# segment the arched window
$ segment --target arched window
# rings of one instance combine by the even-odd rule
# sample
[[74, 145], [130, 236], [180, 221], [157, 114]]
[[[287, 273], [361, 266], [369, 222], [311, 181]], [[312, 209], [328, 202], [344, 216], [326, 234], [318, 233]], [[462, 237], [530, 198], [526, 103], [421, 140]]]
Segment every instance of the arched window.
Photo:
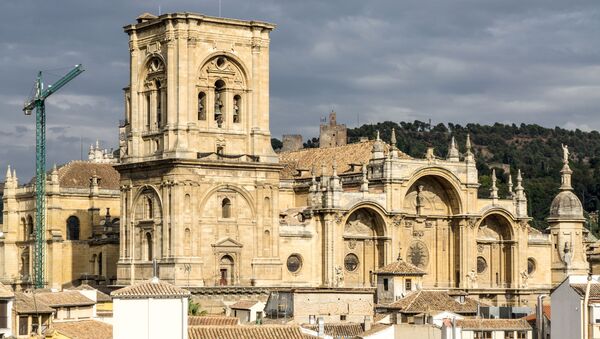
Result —
[[33, 219], [31, 215], [30, 214], [27, 218], [27, 231], [26, 233], [27, 237], [26, 239], [28, 240], [32, 238], [33, 237], [34, 227]]
[[161, 82], [157, 79], [155, 83], [156, 89], [156, 118], [157, 126], [160, 128], [162, 125], [162, 95]]
[[224, 198], [222, 201], [222, 212], [221, 214], [222, 218], [231, 218], [231, 202], [229, 198]]
[[206, 120], [206, 95], [204, 92], [200, 92], [198, 95], [198, 120]]
[[24, 241], [28, 240], [29, 237], [28, 228], [27, 222], [25, 218], [21, 218], [21, 224], [22, 236], [22, 240]]
[[215, 83], [215, 91], [214, 96], [215, 100], [214, 109], [214, 119], [217, 123], [218, 127], [222, 127], [224, 120], [224, 109], [225, 111], [224, 103], [225, 97], [224, 99], [225, 89], [225, 82], [222, 80], [217, 80]]
[[103, 265], [103, 257], [102, 253], [99, 253], [98, 258], [98, 274], [100, 277], [103, 273], [103, 269], [102, 271]]
[[70, 216], [67, 220], [67, 240], [79, 240], [80, 224], [80, 223], [79, 219], [75, 216]]
[[240, 123], [241, 121], [241, 104], [242, 104], [240, 95], [236, 95], [234, 96], [233, 105], [233, 123]]
[[146, 235], [146, 258], [148, 261], [152, 261], [153, 257], [153, 241], [152, 236], [150, 232], [147, 232]]
[[147, 211], [146, 218], [149, 219], [153, 219], [154, 215], [153, 204], [152, 198], [151, 197], [147, 197], [146, 202]]
[[191, 232], [189, 228], [186, 228], [184, 232], [184, 255], [187, 256], [191, 256]]

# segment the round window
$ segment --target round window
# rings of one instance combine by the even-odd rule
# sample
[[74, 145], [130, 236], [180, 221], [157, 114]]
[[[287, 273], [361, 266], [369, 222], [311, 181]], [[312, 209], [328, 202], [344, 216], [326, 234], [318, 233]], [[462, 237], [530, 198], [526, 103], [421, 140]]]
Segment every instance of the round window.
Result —
[[532, 275], [535, 272], [536, 268], [536, 263], [534, 259], [530, 257], [527, 262], [527, 271], [528, 275]]
[[227, 60], [223, 57], [218, 57], [216, 61], [216, 65], [220, 68], [222, 68], [225, 64], [225, 60]]
[[351, 254], [347, 254], [344, 260], [344, 266], [346, 270], [351, 272], [356, 270], [359, 264], [359, 260], [357, 256], [355, 254], [349, 253]]
[[297, 254], [293, 254], [288, 257], [287, 262], [287, 268], [291, 273], [295, 273], [299, 271], [302, 266], [302, 258]]
[[484, 257], [479, 256], [478, 258], [477, 256], [477, 273], [480, 274], [484, 272], [487, 268], [487, 262]]

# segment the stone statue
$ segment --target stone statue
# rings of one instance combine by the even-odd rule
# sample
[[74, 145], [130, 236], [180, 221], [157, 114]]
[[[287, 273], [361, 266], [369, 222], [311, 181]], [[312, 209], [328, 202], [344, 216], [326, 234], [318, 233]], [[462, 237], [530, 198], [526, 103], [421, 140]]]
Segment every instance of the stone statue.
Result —
[[221, 93], [217, 92], [216, 91], [215, 98], [215, 115], [220, 115], [221, 113], [221, 108], [223, 107], [223, 103], [221, 99]]
[[569, 155], [570, 154], [567, 145], [561, 144], [563, 151], [563, 163], [567, 164], [568, 163]]
[[469, 283], [469, 287], [472, 288], [477, 288], [477, 274], [473, 268], [467, 275], [467, 278]]
[[344, 280], [343, 271], [341, 266], [336, 266], [334, 269], [335, 274], [334, 279], [334, 283], [335, 287], [343, 287], [344, 285]]
[[419, 185], [417, 190], [416, 201], [416, 214], [420, 216], [423, 205], [423, 195], [422, 197], [424, 187], [423, 185]]
[[520, 273], [522, 280], [522, 287], [525, 288], [528, 286], [528, 283], [527, 283], [529, 276], [526, 270]]

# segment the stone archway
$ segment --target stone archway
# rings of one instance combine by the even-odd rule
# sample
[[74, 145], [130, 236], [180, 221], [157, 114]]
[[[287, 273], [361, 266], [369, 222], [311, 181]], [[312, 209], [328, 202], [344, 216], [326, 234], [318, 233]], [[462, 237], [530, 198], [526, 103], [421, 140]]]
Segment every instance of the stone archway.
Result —
[[461, 260], [460, 217], [462, 207], [461, 196], [454, 184], [445, 176], [434, 174], [427, 174], [413, 179], [404, 196], [402, 210], [405, 215], [400, 237], [401, 253], [405, 259], [428, 273], [422, 280], [425, 285], [448, 288], [460, 286], [461, 281], [460, 264]]
[[385, 264], [385, 223], [382, 217], [376, 212], [369, 208], [364, 207], [357, 209], [350, 214], [346, 221], [343, 232], [344, 246], [344, 254], [342, 267], [344, 276], [344, 287], [357, 287], [372, 286], [373, 282], [373, 272]]
[[514, 267], [513, 268], [514, 246], [515, 242], [512, 235], [512, 227], [510, 221], [500, 214], [491, 214], [484, 217], [480, 223], [477, 232], [477, 279], [478, 287], [489, 288], [510, 288], [514, 279], [513, 275]]

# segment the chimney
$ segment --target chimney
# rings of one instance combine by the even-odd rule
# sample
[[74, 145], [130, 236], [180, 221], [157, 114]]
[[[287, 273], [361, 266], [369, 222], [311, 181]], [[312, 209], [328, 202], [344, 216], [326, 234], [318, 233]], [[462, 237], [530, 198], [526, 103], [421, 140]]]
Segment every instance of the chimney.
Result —
[[372, 325], [372, 321], [371, 316], [368, 316], [368, 315], [364, 317], [363, 328], [364, 331], [368, 331], [370, 330]]
[[321, 315], [317, 320], [318, 330], [318, 337], [323, 337], [324, 335], [324, 319]]

